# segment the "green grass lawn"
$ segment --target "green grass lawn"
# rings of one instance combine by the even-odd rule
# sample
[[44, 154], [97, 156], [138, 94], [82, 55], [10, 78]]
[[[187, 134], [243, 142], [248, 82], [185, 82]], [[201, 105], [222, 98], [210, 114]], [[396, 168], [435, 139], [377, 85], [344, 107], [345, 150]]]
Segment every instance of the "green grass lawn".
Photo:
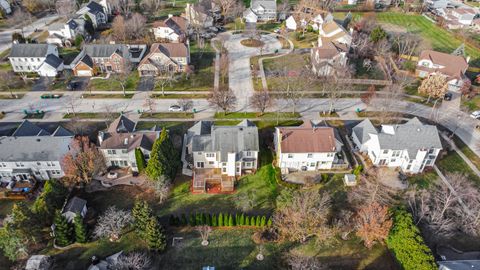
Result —
[[313, 47], [312, 43], [316, 43], [318, 38], [318, 34], [313, 32], [306, 32], [303, 36], [302, 32], [292, 32], [288, 34], [288, 38], [293, 42], [294, 48], [311, 48]]
[[282, 112], [265, 112], [263, 115], [259, 112], [230, 112], [224, 115], [222, 112], [216, 112], [214, 118], [219, 119], [245, 119], [258, 118], [274, 120], [278, 117], [279, 119], [286, 118], [299, 118], [301, 117], [300, 113]]
[[11, 68], [10, 62], [6, 61], [1, 63], [0, 64], [0, 70], [3, 71], [12, 71], [12, 66]]
[[421, 174], [419, 174], [413, 175], [408, 177], [407, 181], [408, 181], [410, 185], [417, 185], [417, 187], [421, 189], [425, 189], [427, 188], [434, 182], [438, 179], [438, 176], [435, 171], [426, 171]]
[[469, 110], [467, 111], [472, 111], [479, 110], [480, 108], [480, 95], [477, 95], [471, 99], [467, 99], [463, 97], [462, 98], [462, 106]]
[[[173, 90], [180, 91], [209, 91], [213, 89], [214, 75], [214, 70], [213, 61], [216, 55], [214, 50], [209, 42], [205, 42], [205, 46], [203, 49], [198, 47], [198, 45], [194, 42], [192, 42], [190, 47], [191, 55], [191, 63], [194, 67], [194, 72], [187, 77], [186, 75], [181, 75], [176, 82], [174, 82], [170, 85], [166, 85], [163, 90], [169, 91]], [[157, 85], [154, 90], [157, 91], [161, 91], [161, 87]]]
[[140, 117], [141, 118], [153, 118], [157, 119], [170, 118], [181, 118], [192, 119], [194, 118], [194, 114], [193, 113], [183, 112], [159, 112], [155, 113], [143, 112]]
[[[403, 13], [389, 12], [378, 12], [376, 15], [377, 20], [383, 23], [387, 23], [400, 26], [405, 28], [409, 31], [418, 34], [426, 40], [430, 42], [432, 49], [443, 52], [450, 53], [461, 45], [462, 41], [453, 36], [450, 32], [437, 26], [421, 15], [412, 15]], [[480, 62], [480, 49], [470, 45], [466, 44], [466, 53], [472, 57], [472, 62], [477, 62], [473, 65], [479, 66]]]
[[110, 117], [113, 118], [120, 116], [120, 113], [112, 113], [112, 115], [110, 116], [106, 113], [93, 113], [83, 112], [81, 113], [75, 113], [75, 115], [72, 113], [65, 114], [63, 118], [66, 119], [78, 118], [79, 119], [102, 119]]
[[156, 93], [150, 95], [151, 98], [164, 99], [179, 99], [183, 98], [190, 99], [204, 99], [208, 98], [209, 95], [207, 94], [167, 94], [163, 95], [160, 93]]
[[[122, 87], [121, 85], [115, 77], [115, 75], [113, 75], [108, 79], [98, 79], [90, 80], [90, 86], [92, 90], [101, 91], [122, 91]], [[132, 72], [127, 80], [125, 84], [125, 91], [135, 91], [138, 83], [139, 81], [139, 77], [138, 72]]]
[[443, 173], [460, 173], [465, 175], [477, 185], [480, 185], [480, 179], [471, 169], [458, 154], [454, 151], [450, 151], [448, 154], [437, 162], [437, 165]]
[[278, 28], [282, 25], [282, 23], [272, 22], [268, 22], [264, 23], [261, 23], [257, 24], [256, 28], [259, 30], [268, 31], [272, 32], [274, 30]]
[[457, 137], [459, 136], [454, 136], [453, 139], [456, 145], [460, 150], [462, 153], [466, 155], [469, 160], [478, 168], [480, 169], [480, 157], [473, 152], [462, 140]]

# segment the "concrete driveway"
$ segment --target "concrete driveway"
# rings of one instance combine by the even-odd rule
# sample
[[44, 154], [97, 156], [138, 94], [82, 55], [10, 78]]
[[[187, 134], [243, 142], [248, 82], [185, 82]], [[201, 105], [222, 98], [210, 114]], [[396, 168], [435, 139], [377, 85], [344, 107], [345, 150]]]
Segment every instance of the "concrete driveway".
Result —
[[[261, 54], [262, 49], [260, 48], [247, 47], [242, 45], [240, 41], [249, 38], [240, 34], [234, 35], [230, 32], [220, 34], [220, 38], [226, 39], [225, 46], [228, 52], [229, 60], [229, 86], [235, 94], [237, 98], [237, 110], [246, 110], [249, 106], [249, 98], [253, 95], [254, 91], [252, 80], [250, 64], [250, 58]], [[276, 34], [267, 34], [261, 35], [261, 39], [265, 44], [263, 47], [263, 54], [268, 54], [273, 53], [276, 51], [280, 51], [282, 47], [281, 43], [275, 38]]]
[[139, 91], [149, 91], [153, 90], [154, 86], [154, 77], [146, 76], [148, 77], [141, 77], [138, 83], [136, 90]]

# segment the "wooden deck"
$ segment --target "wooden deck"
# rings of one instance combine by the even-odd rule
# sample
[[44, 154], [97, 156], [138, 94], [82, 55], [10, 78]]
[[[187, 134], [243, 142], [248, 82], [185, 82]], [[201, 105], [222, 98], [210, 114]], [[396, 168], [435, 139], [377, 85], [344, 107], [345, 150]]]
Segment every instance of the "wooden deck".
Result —
[[195, 169], [193, 173], [192, 182], [192, 193], [229, 193], [234, 191], [234, 187], [235, 177], [231, 177], [226, 175], [221, 174], [220, 169]]

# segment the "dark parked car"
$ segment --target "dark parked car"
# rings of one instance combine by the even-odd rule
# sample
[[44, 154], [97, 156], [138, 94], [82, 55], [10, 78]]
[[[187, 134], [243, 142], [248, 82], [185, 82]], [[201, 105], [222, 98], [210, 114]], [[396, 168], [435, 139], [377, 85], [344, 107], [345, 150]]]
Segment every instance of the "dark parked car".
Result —
[[80, 82], [74, 81], [70, 81], [67, 85], [67, 90], [74, 90], [78, 89], [81, 85], [80, 86]]
[[41, 94], [41, 99], [57, 99], [63, 96], [60, 94], [43, 94], [42, 96]]
[[450, 101], [452, 98], [452, 93], [446, 93], [444, 96], [444, 100], [446, 101]]

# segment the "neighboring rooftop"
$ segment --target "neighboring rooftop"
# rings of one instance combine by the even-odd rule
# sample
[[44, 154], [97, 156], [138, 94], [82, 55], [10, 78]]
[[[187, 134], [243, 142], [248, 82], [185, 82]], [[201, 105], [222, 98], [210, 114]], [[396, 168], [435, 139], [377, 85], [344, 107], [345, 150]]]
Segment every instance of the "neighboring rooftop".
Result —
[[60, 161], [63, 157], [70, 149], [70, 144], [72, 140], [71, 136], [54, 137], [54, 136], [28, 136], [24, 137], [0, 137], [0, 160], [9, 162], [22, 161]]
[[281, 137], [281, 149], [282, 153], [316, 153], [335, 152], [339, 142], [336, 138], [334, 128], [330, 127], [319, 127], [312, 125], [310, 121], [307, 121], [299, 127], [278, 127]]
[[429, 60], [436, 65], [443, 66], [445, 68], [430, 68], [422, 66], [417, 66], [417, 70], [418, 69], [430, 72], [434, 72], [438, 71], [448, 76], [459, 79], [461, 78], [468, 67], [468, 64], [465, 58], [461, 56], [458, 56], [431, 50], [425, 50], [420, 53], [419, 60]]
[[126, 45], [122, 44], [88, 44], [84, 46], [85, 53], [86, 52], [90, 57], [97, 58], [95, 57], [102, 58], [107, 58], [111, 56], [115, 53], [119, 54], [123, 57], [128, 57], [129, 53], [128, 47]]
[[47, 55], [49, 46], [53, 46], [54, 45], [46, 44], [42, 44], [22, 43], [14, 44], [16, 43], [12, 44], [11, 51], [9, 57], [46, 57]]
[[63, 213], [71, 212], [74, 213], [81, 213], [84, 207], [86, 206], [87, 202], [87, 201], [78, 197], [74, 196], [69, 200], [67, 204], [63, 210]]

